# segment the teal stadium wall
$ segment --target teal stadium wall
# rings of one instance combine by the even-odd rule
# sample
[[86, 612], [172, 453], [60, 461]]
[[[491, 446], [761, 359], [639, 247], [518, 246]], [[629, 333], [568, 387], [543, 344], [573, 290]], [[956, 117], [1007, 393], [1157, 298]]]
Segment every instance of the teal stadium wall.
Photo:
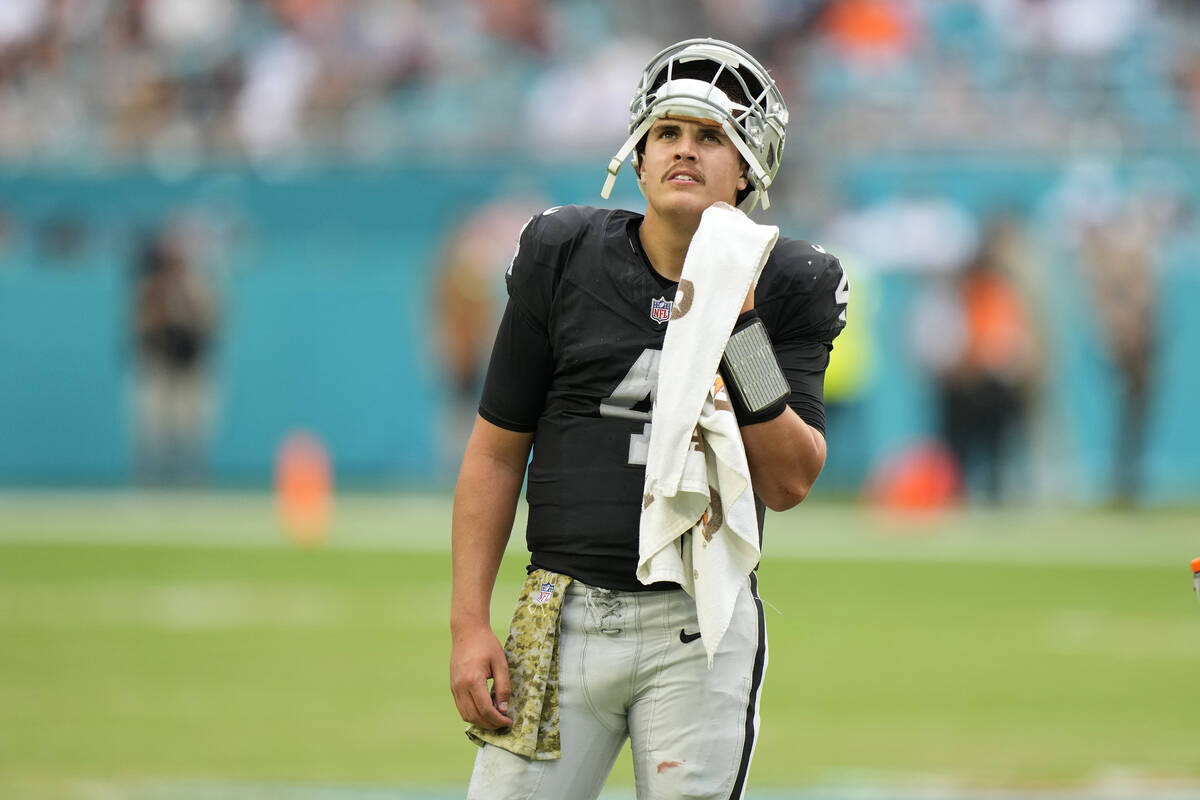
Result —
[[[171, 212], [195, 208], [229, 224], [219, 278], [224, 321], [215, 359], [220, 412], [211, 450], [211, 477], [219, 485], [266, 485], [279, 443], [293, 429], [313, 430], [328, 444], [341, 485], [443, 485], [435, 420], [448, 399], [432, 354], [430, 284], [443, 238], [464, 213], [505, 189], [534, 189], [553, 203], [596, 203], [603, 170], [590, 163], [543, 165], [494, 159], [483, 162], [374, 169], [345, 168], [265, 174], [241, 169], [174, 178], [146, 172], [88, 175], [0, 174], [0, 211], [9, 221], [0, 252], [0, 486], [121, 485], [130, 481], [132, 468], [127, 390], [131, 353], [128, 337], [132, 255], [138, 235]], [[1111, 372], [1095, 341], [1086, 290], [1072, 281], [1068, 269], [1047, 274], [1051, 372], [1042, 402], [1057, 425], [1059, 447], [1049, 468], [1069, 475], [1058, 488], [1068, 499], [1088, 501], [1103, 495], [1113, 438], [1116, 397]], [[853, 492], [877, 461], [934, 432], [931, 389], [904, 349], [906, 313], [917, 284], [912, 275], [880, 275], [871, 326], [873, 375], [854, 411], [831, 420], [828, 487]], [[1200, 498], [1200, 426], [1196, 422], [1196, 352], [1200, 352], [1200, 247], [1185, 244], [1168, 253], [1162, 274], [1160, 381], [1154, 404], [1146, 465], [1151, 498], [1162, 503]], [[865, 202], [919, 186], [954, 198], [979, 215], [1001, 208], [1031, 213], [1061, 171], [1061, 164], [909, 157], [847, 164], [840, 179], [844, 195]], [[34, 232], [45, 222], [69, 217], [83, 221], [87, 234], [78, 255], [59, 260], [46, 253]], [[775, 219], [786, 235], [813, 237], [806, 221]], [[633, 182], [623, 180], [614, 205], [639, 205]], [[1186, 179], [1195, 188], [1197, 165], [1187, 164]]]

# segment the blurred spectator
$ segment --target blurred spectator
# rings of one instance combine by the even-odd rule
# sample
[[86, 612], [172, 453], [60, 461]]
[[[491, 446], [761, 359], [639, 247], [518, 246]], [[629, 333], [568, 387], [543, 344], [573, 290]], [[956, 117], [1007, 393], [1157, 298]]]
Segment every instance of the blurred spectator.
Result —
[[[1009, 48], [1013, 62], [1007, 79], [1026, 94], [1040, 96], [1050, 112], [1061, 115], [1063, 126], [1084, 120], [1094, 124], [1103, 121], [1117, 128], [1128, 127], [1127, 122], [1138, 117], [1137, 103], [1131, 108], [1120, 108], [1121, 59], [1145, 29], [1152, 0], [988, 0], [986, 4], [1001, 42]], [[1133, 94], [1152, 92], [1153, 86], [1135, 86]], [[1123, 79], [1129, 83], [1136, 76], [1128, 75]]]
[[194, 53], [193, 57], [204, 58], [206, 53], [221, 51], [230, 40], [237, 17], [237, 0], [151, 0], [144, 3], [142, 14], [148, 39], [156, 45], [185, 57]]
[[482, 380], [506, 298], [504, 274], [514, 255], [514, 249], [524, 226], [534, 214], [546, 209], [545, 200], [531, 193], [505, 194], [473, 211], [448, 234], [434, 283], [434, 313], [438, 359], [452, 400], [443, 410], [441, 444], [443, 466], [448, 477], [456, 474], [467, 439], [475, 420]]
[[789, 0], [783, 3], [776, 0], [744, 0], [738, 3], [730, 3], [723, 0], [702, 0], [703, 13], [706, 19], [705, 30], [715, 37], [736, 43], [750, 52], [771, 54], [764, 62], [778, 65], [779, 72], [773, 74], [787, 98], [792, 94], [787, 89], [790, 79], [785, 67], [792, 59], [787, 54], [789, 47], [804, 46], [802, 42], [818, 22], [829, 0]]
[[260, 158], [299, 150], [303, 140], [302, 114], [319, 71], [318, 57], [306, 42], [295, 34], [281, 33], [266, 46], [255, 53], [246, 66], [246, 79], [236, 102], [237, 129], [247, 152], [253, 158]]
[[206, 470], [206, 448], [213, 412], [213, 388], [209, 372], [211, 354], [218, 323], [217, 299], [198, 262], [196, 245], [180, 228], [169, 226], [151, 236], [137, 256], [132, 330], [137, 356], [135, 389], [137, 477], [147, 485], [190, 485], [202, 480]]
[[357, 17], [353, 19], [353, 40], [360, 48], [358, 55], [366, 62], [364, 71], [372, 81], [389, 90], [403, 90], [418, 81], [427, 79], [434, 67], [437, 48], [437, 34], [432, 17], [423, 10], [420, 0], [372, 0], [359, 4]]
[[1011, 221], [993, 221], [977, 253], [960, 273], [944, 280], [918, 304], [914, 318], [914, 340], [919, 360], [931, 371], [937, 381], [942, 436], [960, 466], [967, 489], [989, 503], [1000, 503], [1012, 494], [1006, 475], [1013, 470], [1014, 446], [1025, 430], [1040, 359], [1034, 319], [1014, 277], [1007, 270], [1004, 258], [1013, 231]]
[[1170, 220], [1155, 203], [1156, 198], [1133, 195], [1111, 219], [1085, 227], [1081, 244], [1082, 265], [1091, 284], [1091, 296], [1102, 343], [1116, 371], [1121, 388], [1120, 405], [1112, 467], [1110, 497], [1118, 505], [1131, 505], [1141, 498], [1143, 486], [1142, 458], [1148, 424], [1157, 355], [1157, 333], [1158, 281], [1155, 270], [1159, 242]]
[[7, 58], [16, 50], [30, 46], [41, 33], [50, 16], [50, 5], [48, 0], [7, 0], [0, 4], [0, 52]]
[[984, 0], [983, 4], [1005, 44], [1018, 50], [1051, 52], [1074, 56], [1102, 56], [1110, 54], [1127, 42], [1143, 26], [1150, 6], [1146, 0], [995, 0]]
[[881, 67], [888, 64], [893, 64], [907, 57], [914, 45], [917, 33], [917, 24], [911, 3], [904, 0], [833, 0], [826, 8], [821, 23], [825, 33], [837, 53], [850, 62]]
[[528, 95], [526, 112], [528, 140], [536, 150], [554, 152], [615, 149], [628, 133], [629, 111], [629, 86], [636, 85], [639, 78], [637, 65], [645, 63], [657, 50], [654, 44], [639, 37], [605, 43], [580, 57], [564, 59], [548, 69], [533, 85]]
[[[630, 62], [624, 47], [650, 53], [679, 34], [680, 18], [699, 34], [723, 37], [752, 50], [770, 50], [788, 101], [807, 120], [792, 141], [817, 147], [836, 135], [844, 151], [926, 145], [1059, 150], [1069, 142], [1062, 132], [1081, 120], [1128, 137], [1175, 144], [1193, 142], [1197, 126], [1181, 126], [1180, 106], [1192, 102], [1195, 14], [1188, 3], [1144, 0], [759, 0], [730, 4], [718, 0], [596, 3], [529, 0], [265, 0], [6, 0], [0, 3], [0, 160], [203, 162], [207, 159], [286, 157], [383, 159], [431, 152], [522, 149], [519, 108], [544, 109], [547, 98], [563, 104], [574, 130], [588, 131], [580, 121], [609, 116], [590, 112], [607, 104], [611, 65]], [[568, 141], [571, 148], [604, 150], [598, 133]]]
[[1079, 269], [1076, 278], [1087, 286], [1096, 338], [1115, 371], [1120, 393], [1109, 475], [1109, 497], [1115, 505], [1131, 505], [1143, 499], [1143, 454], [1150, 418], [1159, 350], [1160, 263], [1164, 244], [1178, 229], [1186, 211], [1182, 178], [1174, 165], [1148, 163], [1135, 173], [1131, 186], [1127, 186], [1114, 163], [1096, 160], [1072, 164], [1049, 199], [1045, 219], [1066, 246], [1065, 257]]
[[306, 145], [315, 144], [305, 132], [321, 131], [309, 113], [321, 101], [337, 103], [337, 80], [346, 65], [341, 60], [345, 43], [342, 39], [345, 29], [345, 6], [331, 0], [272, 0], [271, 5], [278, 29], [264, 39], [246, 59], [243, 84], [236, 100], [235, 113], [237, 129], [243, 145], [252, 159], [302, 154]]
[[547, 0], [476, 0], [482, 15], [481, 28], [486, 35], [515, 43], [538, 55], [548, 55], [551, 49], [551, 38], [547, 13]]

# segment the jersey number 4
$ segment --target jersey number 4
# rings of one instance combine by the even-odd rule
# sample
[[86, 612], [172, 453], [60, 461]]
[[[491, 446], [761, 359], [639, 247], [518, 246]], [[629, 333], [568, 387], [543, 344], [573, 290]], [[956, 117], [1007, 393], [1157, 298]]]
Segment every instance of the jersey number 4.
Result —
[[641, 433], [631, 433], [628, 460], [629, 465], [643, 465], [647, 463], [651, 429], [651, 415], [650, 411], [636, 410], [635, 406], [647, 400], [652, 404], [656, 394], [661, 350], [644, 349], [619, 384], [607, 398], [600, 403], [600, 416], [610, 418], [618, 418], [644, 422]]

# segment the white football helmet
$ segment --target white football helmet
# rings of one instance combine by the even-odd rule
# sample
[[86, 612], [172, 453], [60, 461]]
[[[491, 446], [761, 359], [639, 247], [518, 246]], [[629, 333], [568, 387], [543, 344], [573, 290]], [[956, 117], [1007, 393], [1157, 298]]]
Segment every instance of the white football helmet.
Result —
[[[750, 190], [737, 206], [748, 214], [760, 200], [764, 209], [769, 208], [768, 190], [780, 166], [785, 141], [788, 112], [780, 92], [764, 67], [745, 51], [724, 41], [707, 38], [685, 40], [664, 49], [647, 63], [631, 103], [630, 136], [610, 162], [601, 197], [608, 199], [620, 168], [657, 119], [667, 116], [709, 120], [720, 124], [749, 166]], [[742, 97], [732, 96], [717, 85], [722, 83], [729, 89], [740, 87]]]

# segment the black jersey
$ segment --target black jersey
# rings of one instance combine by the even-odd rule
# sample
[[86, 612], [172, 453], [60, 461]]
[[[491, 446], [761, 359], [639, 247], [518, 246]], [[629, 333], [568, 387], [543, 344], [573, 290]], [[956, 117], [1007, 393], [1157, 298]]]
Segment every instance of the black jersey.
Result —
[[[670, 305], [678, 285], [657, 274], [641, 250], [638, 230], [643, 216], [627, 211], [568, 206], [547, 210], [527, 223], [507, 277], [509, 297], [485, 382], [479, 414], [491, 423], [510, 430], [535, 433], [527, 487], [529, 514], [526, 534], [532, 565], [569, 575], [591, 585], [634, 591], [647, 588], [636, 580], [639, 521], [650, 430], [650, 410]], [[838, 260], [809, 242], [780, 238], [765, 266], [755, 293], [755, 304], [792, 390], [788, 403], [809, 424], [824, 431], [823, 378], [832, 341], [844, 326], [848, 285]]]

